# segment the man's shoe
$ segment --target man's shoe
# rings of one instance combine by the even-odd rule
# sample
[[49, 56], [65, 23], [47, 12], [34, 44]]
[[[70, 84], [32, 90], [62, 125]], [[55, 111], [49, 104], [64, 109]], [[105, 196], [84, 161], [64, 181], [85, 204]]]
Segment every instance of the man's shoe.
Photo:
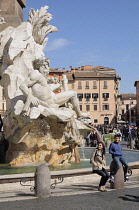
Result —
[[114, 175], [110, 175], [110, 181], [113, 182], [114, 182]]
[[125, 175], [124, 179], [125, 183], [127, 181], [129, 181], [129, 179], [128, 175]]
[[98, 189], [99, 191], [104, 192], [104, 190], [103, 186], [100, 186]]

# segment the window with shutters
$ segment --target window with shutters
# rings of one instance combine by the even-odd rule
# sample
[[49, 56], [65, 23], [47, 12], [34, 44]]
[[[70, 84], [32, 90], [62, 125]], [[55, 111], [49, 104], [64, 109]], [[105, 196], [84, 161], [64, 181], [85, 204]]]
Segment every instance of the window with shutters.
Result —
[[97, 111], [97, 105], [94, 105], [94, 111]]
[[98, 95], [98, 93], [93, 93], [92, 95], [93, 101], [97, 101]]
[[103, 89], [107, 89], [108, 88], [107, 81], [104, 81], [104, 84]]
[[82, 101], [83, 95], [82, 93], [78, 93], [77, 96], [79, 101]]
[[97, 89], [97, 81], [93, 81], [93, 89]]
[[78, 81], [78, 89], [82, 89], [82, 85], [81, 81]]
[[86, 111], [90, 111], [90, 105], [86, 105]]
[[71, 87], [72, 87], [73, 90], [75, 88], [75, 84], [73, 82]]
[[89, 81], [86, 81], [86, 84], [85, 89], [89, 89]]
[[90, 93], [85, 93], [84, 95], [86, 99], [86, 101], [90, 101], [91, 95]]
[[104, 101], [108, 101], [109, 95], [109, 93], [103, 93], [102, 96], [104, 100]]
[[104, 104], [103, 107], [104, 112], [105, 110], [109, 110], [109, 105], [108, 104]]

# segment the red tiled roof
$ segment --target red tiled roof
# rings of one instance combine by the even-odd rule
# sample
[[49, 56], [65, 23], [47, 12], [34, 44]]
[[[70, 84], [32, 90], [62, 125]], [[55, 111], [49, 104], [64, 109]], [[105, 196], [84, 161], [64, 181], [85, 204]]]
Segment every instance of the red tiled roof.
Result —
[[131, 99], [129, 98], [133, 99], [136, 99], [136, 94], [130, 93], [126, 94], [120, 94], [121, 98], [124, 99]]
[[[116, 78], [116, 74], [104, 74], [92, 71], [80, 71], [73, 73], [74, 77], [75, 75], [75, 79], [78, 78], [107, 78], [105, 79], [112, 78]], [[73, 80], [72, 75], [72, 74], [68, 74], [67, 76], [69, 80]]]
[[61, 70], [58, 68], [50, 68], [50, 72], [52, 72], [65, 73], [67, 71], [65, 70]]

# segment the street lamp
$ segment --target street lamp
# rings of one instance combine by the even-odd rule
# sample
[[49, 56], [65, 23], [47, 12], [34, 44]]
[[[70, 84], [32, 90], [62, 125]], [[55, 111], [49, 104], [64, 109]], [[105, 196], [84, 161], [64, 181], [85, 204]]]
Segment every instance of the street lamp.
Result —
[[129, 107], [129, 123], [131, 123], [131, 98], [128, 99], [130, 100]]

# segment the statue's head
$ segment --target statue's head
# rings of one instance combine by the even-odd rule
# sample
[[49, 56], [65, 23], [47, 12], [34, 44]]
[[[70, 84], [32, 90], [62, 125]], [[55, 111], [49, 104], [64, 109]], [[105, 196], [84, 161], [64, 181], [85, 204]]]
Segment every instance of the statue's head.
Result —
[[41, 72], [46, 78], [48, 76], [49, 72], [50, 60], [47, 58], [42, 57], [44, 58], [40, 58], [33, 61], [34, 70], [35, 69], [39, 70], [40, 74]]

